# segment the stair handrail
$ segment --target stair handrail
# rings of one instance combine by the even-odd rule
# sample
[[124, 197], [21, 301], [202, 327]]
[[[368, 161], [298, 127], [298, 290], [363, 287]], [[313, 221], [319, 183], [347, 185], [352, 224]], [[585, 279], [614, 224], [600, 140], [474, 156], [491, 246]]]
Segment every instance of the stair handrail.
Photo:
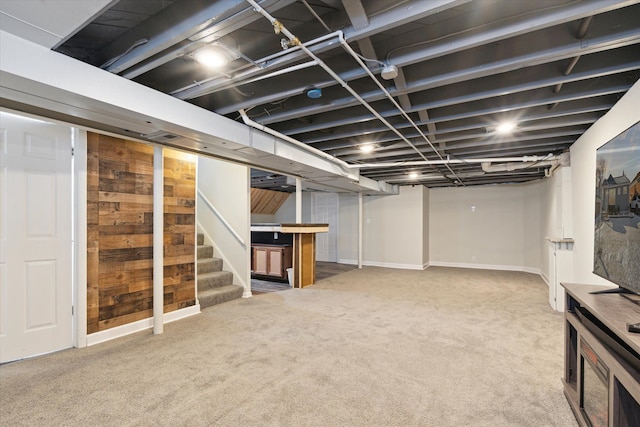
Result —
[[246, 248], [246, 244], [243, 239], [239, 234], [229, 223], [219, 211], [215, 207], [208, 198], [204, 195], [199, 188], [196, 193], [202, 198], [205, 203], [209, 208], [223, 224], [234, 237], [242, 246]]

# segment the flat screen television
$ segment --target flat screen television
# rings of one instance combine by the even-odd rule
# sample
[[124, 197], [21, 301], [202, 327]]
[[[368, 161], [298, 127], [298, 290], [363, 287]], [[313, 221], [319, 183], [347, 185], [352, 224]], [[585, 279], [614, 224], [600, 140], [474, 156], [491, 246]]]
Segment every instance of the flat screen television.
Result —
[[629, 291], [640, 294], [640, 121], [597, 149], [596, 160], [595, 229], [594, 238], [594, 273]]

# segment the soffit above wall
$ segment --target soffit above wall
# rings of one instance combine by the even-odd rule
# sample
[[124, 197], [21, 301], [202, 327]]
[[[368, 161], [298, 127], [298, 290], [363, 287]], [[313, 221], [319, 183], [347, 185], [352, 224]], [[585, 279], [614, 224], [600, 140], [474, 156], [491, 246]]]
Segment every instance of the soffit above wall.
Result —
[[58, 0], [36, 1], [14, 0], [1, 0], [0, 5], [0, 27], [6, 31], [48, 48], [54, 48], [65, 41], [106, 10], [114, 5], [118, 1], [110, 0]]

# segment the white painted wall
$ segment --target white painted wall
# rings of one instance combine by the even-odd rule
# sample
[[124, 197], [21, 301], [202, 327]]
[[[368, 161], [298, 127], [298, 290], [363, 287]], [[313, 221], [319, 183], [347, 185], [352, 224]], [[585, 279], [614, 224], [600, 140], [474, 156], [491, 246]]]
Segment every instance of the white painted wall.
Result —
[[[398, 195], [390, 196], [368, 196], [364, 198], [363, 205], [364, 224], [363, 229], [363, 264], [396, 268], [423, 269], [423, 230], [424, 222], [423, 215], [425, 215], [423, 198], [425, 194], [422, 186], [402, 186]], [[354, 233], [357, 239], [357, 227]]]
[[546, 243], [542, 232], [541, 223], [542, 211], [541, 213], [542, 180], [537, 180], [532, 182], [521, 185], [523, 192], [523, 227], [522, 231], [523, 241], [523, 266], [526, 271], [539, 273], [542, 266], [543, 249]]
[[348, 264], [357, 264], [358, 256], [358, 194], [339, 194], [339, 208], [338, 219], [339, 223], [338, 248], [338, 262]]
[[[296, 215], [296, 197], [295, 193], [292, 193], [278, 210], [274, 216], [274, 222], [279, 223], [295, 223]], [[312, 211], [311, 207], [312, 201], [311, 193], [307, 192], [302, 192], [302, 223], [311, 223], [311, 215]]]
[[234, 273], [234, 283], [245, 287], [245, 296], [249, 296], [250, 286], [250, 175], [248, 167], [207, 157], [199, 156], [198, 161], [198, 188], [213, 205], [230, 225], [243, 240], [245, 244], [241, 244], [215, 214], [207, 206], [199, 195], [197, 201], [197, 220], [199, 226], [205, 234], [205, 240], [212, 240], [207, 243], [213, 244], [216, 256], [224, 260], [224, 270]]
[[571, 155], [572, 211], [571, 215], [573, 231], [573, 237], [575, 241], [574, 252], [574, 281], [581, 283], [599, 285], [612, 283], [592, 273], [593, 268], [595, 184], [596, 150], [605, 143], [640, 120], [640, 80], [634, 85], [605, 116], [601, 118], [582, 135], [571, 147], [570, 151]]
[[257, 214], [251, 213], [251, 223], [272, 223], [276, 222], [275, 218], [275, 214]]
[[531, 271], [537, 273], [540, 267], [542, 238], [539, 219], [540, 183], [536, 182], [531, 184], [483, 186], [430, 189], [429, 194], [429, 243], [430, 265], [437, 265]]

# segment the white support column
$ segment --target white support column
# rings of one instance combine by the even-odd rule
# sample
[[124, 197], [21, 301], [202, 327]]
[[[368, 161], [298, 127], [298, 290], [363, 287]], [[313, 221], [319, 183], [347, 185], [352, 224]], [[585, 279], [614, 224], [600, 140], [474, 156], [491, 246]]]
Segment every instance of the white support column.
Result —
[[363, 250], [363, 197], [362, 193], [358, 193], [358, 268], [362, 268]]
[[244, 276], [241, 280], [241, 283], [244, 283], [244, 288], [242, 298], [248, 298], [252, 297], [251, 284], [251, 268], [252, 270], [251, 260], [252, 253], [251, 238], [251, 168], [247, 167], [245, 169], [246, 185], [245, 210], [244, 214], [246, 218], [245, 223], [245, 229], [248, 236], [249, 244], [244, 246], [245, 260]]
[[[200, 219], [198, 216], [198, 205], [199, 196], [198, 198], [199, 182], [199, 174], [200, 160], [200, 156], [195, 156], [196, 173], [195, 178], [195, 185], [196, 193], [195, 197], [196, 201], [196, 216], [195, 221], [196, 227], [194, 227], [194, 240], [196, 243], [196, 259], [197, 257], [197, 247]], [[196, 306], [200, 307], [200, 303], [198, 297], [198, 282], [196, 278], [194, 287]], [[194, 265], [195, 269], [195, 277], [197, 278], [198, 273], [197, 260]]]
[[296, 223], [298, 224], [302, 223], [302, 181], [300, 178], [296, 177]]
[[163, 170], [164, 166], [163, 149], [161, 146], [154, 146], [154, 153], [153, 197], [153, 334], [159, 334], [163, 333], [163, 306], [164, 276], [163, 272], [164, 268], [163, 238], [164, 228], [164, 182]]

